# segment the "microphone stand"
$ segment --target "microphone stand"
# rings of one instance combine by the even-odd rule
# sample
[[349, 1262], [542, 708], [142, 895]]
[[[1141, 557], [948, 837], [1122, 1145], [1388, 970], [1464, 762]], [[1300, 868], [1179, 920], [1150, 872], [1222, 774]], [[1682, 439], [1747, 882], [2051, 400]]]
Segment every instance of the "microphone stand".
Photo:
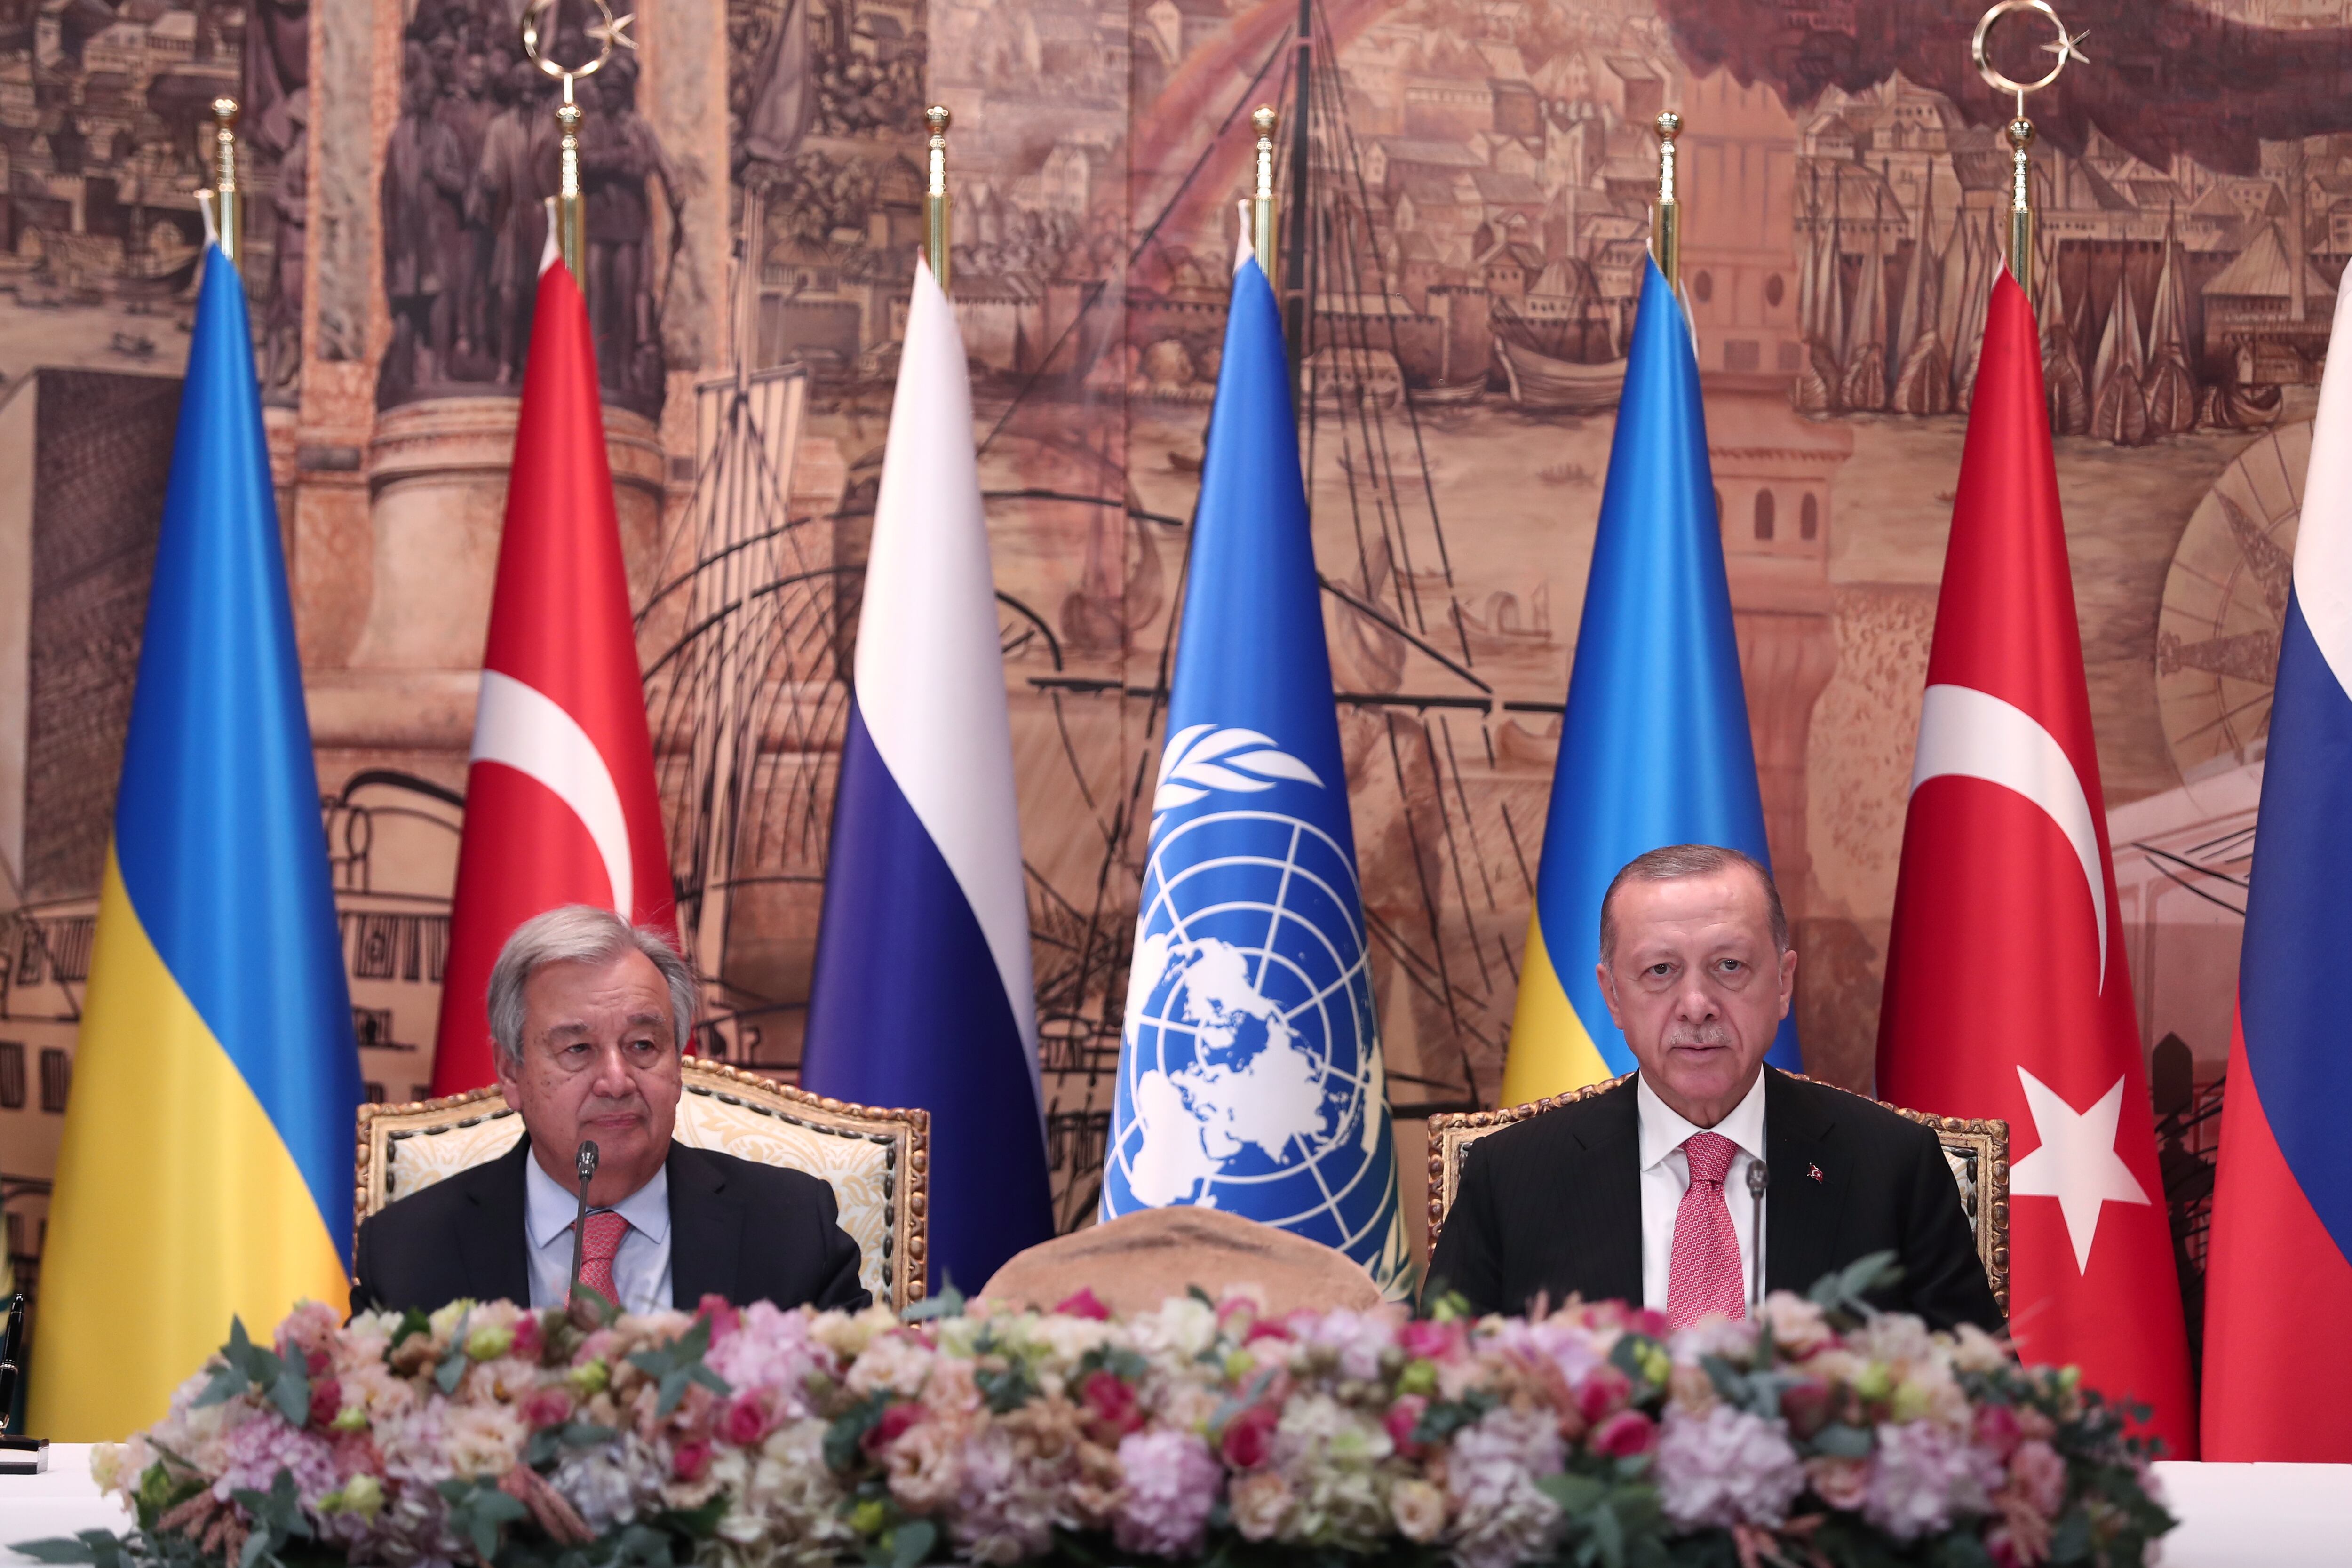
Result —
[[0, 1326], [0, 1475], [28, 1475], [47, 1473], [48, 1439], [25, 1437], [10, 1430], [20, 1376], [21, 1354], [26, 1300], [20, 1290], [6, 1300], [5, 1326]]
[[1762, 1160], [1752, 1160], [1747, 1176], [1747, 1184], [1752, 1200], [1750, 1317], [1752, 1321], [1759, 1315], [1764, 1289], [1762, 1264], [1765, 1212], [1764, 1204], [1769, 1175]]
[[575, 1163], [578, 1184], [578, 1205], [575, 1216], [573, 1246], [565, 1310], [568, 1315], [581, 1290], [581, 1279], [584, 1258], [584, 1222], [589, 1211], [589, 1191], [599, 1166], [600, 1152], [594, 1141], [583, 1141], [578, 1147]]

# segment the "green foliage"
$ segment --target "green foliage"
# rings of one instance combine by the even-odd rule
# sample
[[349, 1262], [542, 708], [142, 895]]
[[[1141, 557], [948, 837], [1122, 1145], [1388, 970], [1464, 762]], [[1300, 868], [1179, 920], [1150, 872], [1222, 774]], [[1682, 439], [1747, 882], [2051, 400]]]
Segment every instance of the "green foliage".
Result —
[[529, 1514], [524, 1503], [499, 1489], [495, 1482], [485, 1478], [445, 1480], [437, 1488], [446, 1505], [448, 1531], [472, 1544], [479, 1561], [488, 1564], [498, 1558], [500, 1534], [504, 1527], [525, 1518]]
[[848, 1471], [856, 1461], [866, 1436], [875, 1427], [892, 1398], [887, 1390], [867, 1394], [835, 1417], [828, 1426], [823, 1443], [823, 1456], [827, 1466], [837, 1474]]
[[299, 1428], [308, 1421], [310, 1387], [305, 1367], [287, 1362], [268, 1348], [253, 1343], [239, 1318], [233, 1318], [230, 1340], [218, 1352], [224, 1364], [215, 1369], [210, 1382], [195, 1402], [196, 1407], [213, 1406], [250, 1392], [268, 1399], [290, 1425]]
[[240, 1554], [237, 1568], [287, 1568], [283, 1552], [289, 1542], [315, 1540], [315, 1531], [301, 1510], [296, 1484], [289, 1469], [279, 1468], [267, 1494], [252, 1489], [238, 1489], [232, 1498], [248, 1515], [253, 1524]]
[[954, 1286], [951, 1280], [943, 1276], [941, 1290], [938, 1293], [910, 1304], [901, 1312], [901, 1321], [913, 1323], [946, 1318], [964, 1316], [966, 1299]]
[[1661, 1568], [1671, 1561], [1667, 1552], [1665, 1522], [1654, 1488], [1645, 1483], [1646, 1459], [1622, 1462], [1613, 1474], [1567, 1472], [1538, 1479], [1535, 1485], [1561, 1508], [1567, 1528], [1559, 1561], [1580, 1568]]
[[1876, 1315], [1877, 1309], [1866, 1299], [1871, 1292], [1885, 1289], [1899, 1282], [1903, 1270], [1893, 1250], [1884, 1250], [1865, 1255], [1844, 1268], [1823, 1276], [1807, 1291], [1808, 1299], [1830, 1314], [1832, 1320], [1846, 1323], [1858, 1322]]
[[629, 1363], [657, 1381], [659, 1395], [656, 1411], [658, 1416], [667, 1417], [677, 1408], [689, 1385], [698, 1384], [722, 1397], [732, 1392], [730, 1384], [706, 1365], [704, 1357], [710, 1345], [711, 1323], [708, 1318], [698, 1319], [687, 1332], [667, 1345], [632, 1353]]

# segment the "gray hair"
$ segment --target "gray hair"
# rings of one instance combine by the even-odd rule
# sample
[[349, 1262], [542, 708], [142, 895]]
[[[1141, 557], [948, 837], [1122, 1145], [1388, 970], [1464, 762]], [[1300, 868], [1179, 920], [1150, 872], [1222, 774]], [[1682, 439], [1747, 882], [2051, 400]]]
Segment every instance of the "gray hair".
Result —
[[509, 936], [494, 965], [488, 989], [487, 1009], [490, 1031], [500, 1060], [511, 1068], [520, 1063], [526, 1016], [525, 989], [535, 973], [550, 964], [569, 963], [604, 965], [635, 951], [648, 959], [661, 974], [670, 996], [675, 1044], [683, 1051], [689, 1038], [697, 1004], [694, 973], [670, 940], [655, 928], [634, 925], [608, 909], [574, 903], [546, 911], [524, 922]]
[[1630, 882], [1664, 882], [1714, 876], [1733, 868], [1743, 868], [1754, 876], [1765, 892], [1771, 934], [1778, 952], [1784, 954], [1790, 950], [1790, 933], [1784, 905], [1769, 871], [1761, 862], [1732, 847], [1704, 844], [1684, 844], [1653, 849], [1631, 860], [1616, 873], [1604, 894], [1600, 915], [1600, 953], [1603, 963], [1612, 962], [1614, 934], [1613, 902], [1621, 888]]

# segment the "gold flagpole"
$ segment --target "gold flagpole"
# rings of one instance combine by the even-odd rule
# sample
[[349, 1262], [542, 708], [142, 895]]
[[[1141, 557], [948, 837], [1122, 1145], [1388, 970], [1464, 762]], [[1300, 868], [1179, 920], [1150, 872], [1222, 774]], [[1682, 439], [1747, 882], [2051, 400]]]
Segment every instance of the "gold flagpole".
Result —
[[242, 230], [242, 201], [236, 180], [236, 130], [241, 112], [236, 99], [223, 95], [212, 100], [215, 184], [195, 193], [201, 205], [210, 217], [224, 256], [234, 265], [240, 262]]
[[950, 198], [947, 182], [946, 135], [952, 123], [951, 111], [944, 105], [935, 104], [927, 110], [925, 120], [929, 131], [926, 198], [928, 259], [943, 295], [950, 291], [951, 263]]
[[1276, 284], [1278, 267], [1278, 236], [1275, 186], [1275, 135], [1279, 119], [1275, 108], [1262, 105], [1254, 111], [1250, 120], [1256, 135], [1255, 153], [1255, 186], [1251, 203], [1253, 247], [1271, 286]]
[[584, 295], [584, 213], [580, 179], [579, 131], [583, 116], [575, 84], [595, 74], [610, 60], [616, 47], [634, 49], [636, 42], [626, 33], [635, 15], [615, 17], [608, 0], [591, 0], [599, 19], [583, 31], [598, 47], [596, 57], [576, 68], [563, 66], [544, 51], [541, 31], [542, 19], [552, 22], [558, 0], [530, 0], [520, 17], [520, 36], [523, 51], [542, 73], [561, 83], [561, 99], [555, 116], [561, 132], [558, 193], [549, 199], [550, 217], [562, 260]]
[[[2037, 133], [2026, 112], [2027, 94], [2053, 86], [2070, 60], [2087, 60], [2079, 47], [2084, 35], [2071, 35], [2048, 0], [1998, 0], [1981, 16], [1970, 43], [1971, 58], [1981, 78], [1998, 91], [2013, 94], [2015, 111], [2002, 132], [2011, 150], [2011, 173], [2009, 216], [2009, 267], [2020, 286], [2032, 290], [2034, 252], [2034, 219], [2031, 203], [2029, 150]], [[2027, 11], [2045, 18], [2055, 28], [2055, 39], [2041, 47], [2056, 58], [2050, 70], [2040, 78], [2023, 82], [2009, 77], [1990, 62], [1989, 42], [1994, 25], [2005, 16]]]
[[1671, 110], [1659, 113], [1653, 127], [1660, 143], [1659, 191], [1653, 211], [1652, 253], [1671, 291], [1679, 288], [1679, 203], [1677, 194], [1677, 152], [1675, 142], [1683, 124], [1679, 114]]

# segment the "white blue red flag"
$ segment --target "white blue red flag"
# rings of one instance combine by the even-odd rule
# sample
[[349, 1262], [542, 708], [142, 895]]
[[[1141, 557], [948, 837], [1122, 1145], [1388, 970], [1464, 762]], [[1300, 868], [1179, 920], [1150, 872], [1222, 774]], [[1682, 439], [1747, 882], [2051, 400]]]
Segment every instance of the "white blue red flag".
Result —
[[1391, 1293], [1411, 1289], [1341, 751], [1280, 317], [1265, 272], [1245, 248], [1237, 265], [1189, 563], [1164, 749], [1158, 769], [1102, 1203], [1104, 1218], [1178, 1203], [1216, 1207], [1322, 1241], [1363, 1264]]
[[930, 1114], [929, 1261], [931, 1282], [977, 1291], [1009, 1257], [1053, 1235], [1027, 915], [1008, 709], [964, 350], [949, 302], [927, 266], [918, 265], [872, 533], [803, 1062], [805, 1089], [866, 1104], [925, 1108]]
[[2342, 890], [2352, 882], [2352, 289], [2338, 299], [2331, 351], [2314, 427], [2271, 714], [2240, 977], [2238, 1025], [2229, 1061], [2208, 1264], [2202, 1449], [2208, 1460], [2352, 1462], [2352, 1362], [2327, 1344], [2334, 1327], [2352, 1320], [2352, 1145], [2345, 1120], [2352, 1102], [2352, 1040], [2344, 1023]]

